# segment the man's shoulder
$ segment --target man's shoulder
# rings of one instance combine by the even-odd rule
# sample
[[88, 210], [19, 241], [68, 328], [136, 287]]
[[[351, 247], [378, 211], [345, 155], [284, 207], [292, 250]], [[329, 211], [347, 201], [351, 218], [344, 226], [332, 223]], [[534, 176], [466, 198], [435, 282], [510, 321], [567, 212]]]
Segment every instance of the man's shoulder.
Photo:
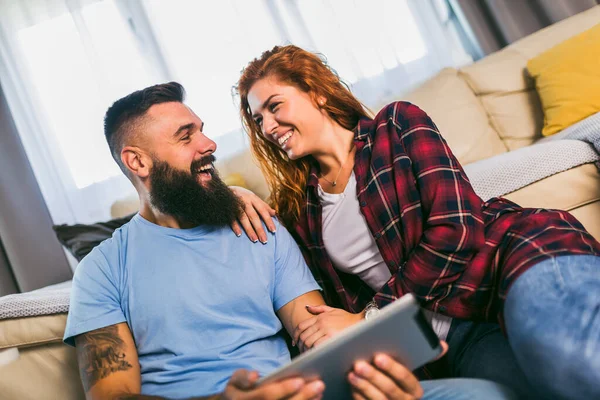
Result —
[[112, 236], [104, 240], [91, 250], [89, 254], [81, 260], [83, 261], [89, 257], [93, 259], [96, 259], [116, 251], [121, 247], [123, 243], [127, 238], [131, 224], [131, 220], [113, 231]]
[[112, 243], [112, 237], [104, 241], [90, 251], [78, 264], [75, 271], [75, 280], [76, 282], [78, 277], [92, 275], [96, 273], [100, 270], [110, 269], [111, 265], [109, 260], [111, 252], [110, 249], [114, 246]]
[[78, 264], [76, 274], [78, 270], [86, 270], [90, 273], [90, 269], [101, 268], [111, 268], [118, 267], [121, 253], [125, 247], [131, 223], [132, 222], [128, 222], [119, 227], [113, 232], [112, 236], [104, 240], [92, 249]]
[[294, 242], [296, 240], [293, 237], [292, 232], [293, 228], [288, 229], [277, 217], [272, 217], [272, 219], [275, 225], [276, 230], [275, 233], [275, 237], [278, 238], [282, 238], [286, 240], [290, 238], [292, 238]]

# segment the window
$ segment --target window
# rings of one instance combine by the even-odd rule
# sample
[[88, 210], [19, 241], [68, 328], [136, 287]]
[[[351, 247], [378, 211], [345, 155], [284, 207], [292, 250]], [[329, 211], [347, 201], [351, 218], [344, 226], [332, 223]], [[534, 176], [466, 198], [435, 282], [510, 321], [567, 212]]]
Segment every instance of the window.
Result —
[[457, 48], [448, 42], [447, 34], [431, 1], [419, 0], [226, 0], [212, 1], [190, 0], [22, 0], [0, 2], [0, 78], [28, 155], [55, 223], [89, 222], [109, 218], [110, 204], [134, 191], [110, 156], [103, 134], [103, 115], [113, 101], [133, 91], [156, 83], [177, 80], [188, 90], [188, 103], [206, 123], [206, 131], [219, 145], [218, 157], [222, 159], [246, 148], [237, 107], [232, 91], [242, 69], [249, 61], [277, 44], [293, 43], [310, 50], [322, 53], [363, 102], [374, 109], [446, 66], [455, 64]]
[[187, 103], [205, 121], [208, 135], [214, 138], [232, 131], [239, 131], [241, 125], [238, 110], [232, 97], [232, 88], [239, 77], [242, 69], [251, 59], [282, 41], [265, 1], [230, 0], [210, 1], [179, 1], [143, 0], [149, 19], [173, 79], [183, 84], [187, 92]]
[[18, 42], [34, 93], [29, 94], [37, 98], [48, 125], [48, 131], [52, 132], [60, 153], [55, 155], [61, 157], [65, 162], [76, 187], [82, 188], [122, 173], [110, 155], [103, 134], [103, 117], [106, 110], [114, 100], [138, 89], [154, 83], [155, 79], [138, 48], [128, 26], [113, 1], [104, 1], [91, 4], [74, 13], [65, 13], [35, 25], [17, 31]]

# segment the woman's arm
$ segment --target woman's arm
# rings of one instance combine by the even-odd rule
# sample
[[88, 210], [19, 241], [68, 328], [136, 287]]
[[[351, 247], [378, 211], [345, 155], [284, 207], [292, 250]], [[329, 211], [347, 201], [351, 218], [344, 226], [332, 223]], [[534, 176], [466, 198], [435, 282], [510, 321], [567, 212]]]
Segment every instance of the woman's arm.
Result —
[[[405, 263], [377, 294], [375, 300], [381, 305], [410, 292], [427, 301], [444, 296], [447, 292], [448, 285], [458, 279], [474, 255], [483, 247], [485, 242], [483, 217], [481, 211], [482, 201], [475, 193], [460, 164], [428, 115], [417, 106], [404, 102], [393, 103], [388, 114], [387, 129], [394, 130], [399, 137], [401, 146], [411, 162], [415, 184], [407, 189], [418, 191], [423, 226], [422, 235]], [[408, 190], [398, 187], [397, 191]]]

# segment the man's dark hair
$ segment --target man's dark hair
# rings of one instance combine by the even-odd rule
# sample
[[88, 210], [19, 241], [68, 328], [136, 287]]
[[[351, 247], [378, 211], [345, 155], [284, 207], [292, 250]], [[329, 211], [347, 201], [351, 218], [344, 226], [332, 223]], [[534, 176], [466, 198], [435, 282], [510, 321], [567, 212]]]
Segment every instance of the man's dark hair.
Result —
[[112, 155], [114, 159], [126, 176], [130, 177], [130, 172], [122, 162], [120, 154], [126, 142], [126, 138], [130, 135], [141, 125], [142, 118], [151, 106], [158, 104], [170, 102], [183, 102], [185, 97], [185, 91], [182, 85], [176, 82], [170, 82], [151, 86], [146, 88], [132, 93], [116, 101], [107, 111], [104, 118], [104, 133]]

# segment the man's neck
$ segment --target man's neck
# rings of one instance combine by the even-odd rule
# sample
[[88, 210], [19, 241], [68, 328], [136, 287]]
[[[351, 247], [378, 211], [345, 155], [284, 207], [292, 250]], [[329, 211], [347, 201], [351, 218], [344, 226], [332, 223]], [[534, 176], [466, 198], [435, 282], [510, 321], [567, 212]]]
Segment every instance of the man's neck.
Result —
[[198, 226], [184, 221], [182, 221], [170, 215], [162, 213], [154, 207], [147, 201], [140, 199], [140, 214], [144, 219], [157, 225], [170, 228], [181, 229], [189, 229]]

